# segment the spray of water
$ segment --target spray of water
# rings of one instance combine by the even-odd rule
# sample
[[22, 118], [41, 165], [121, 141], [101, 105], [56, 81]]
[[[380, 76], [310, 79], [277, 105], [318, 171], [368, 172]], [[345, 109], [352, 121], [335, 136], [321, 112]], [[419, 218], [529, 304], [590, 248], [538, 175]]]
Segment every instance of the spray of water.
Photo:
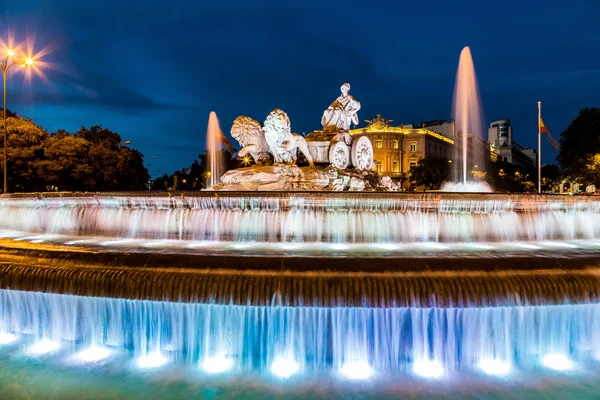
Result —
[[457, 170], [455, 175], [457, 181], [462, 182], [461, 186], [455, 184], [451, 187], [441, 188], [445, 191], [464, 191], [487, 192], [491, 191], [489, 185], [483, 183], [475, 185], [471, 184], [467, 185], [469, 167], [479, 171], [484, 169], [484, 159], [480, 143], [483, 139], [482, 110], [475, 70], [470, 48], [466, 47], [461, 51], [456, 79], [453, 106], [453, 115], [457, 129], [456, 142], [461, 144], [456, 147], [455, 159], [462, 161], [455, 163]]
[[224, 154], [222, 150], [222, 147], [225, 142], [224, 136], [220, 128], [218, 119], [215, 112], [211, 112], [209, 116], [206, 145], [207, 154], [208, 178], [207, 187], [211, 187], [220, 182], [221, 177], [225, 171], [225, 165]]

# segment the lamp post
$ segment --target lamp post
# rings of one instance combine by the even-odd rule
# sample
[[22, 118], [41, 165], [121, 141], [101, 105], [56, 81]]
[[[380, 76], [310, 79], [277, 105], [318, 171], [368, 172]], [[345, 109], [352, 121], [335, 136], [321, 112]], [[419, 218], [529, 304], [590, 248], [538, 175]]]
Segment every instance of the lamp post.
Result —
[[3, 141], [4, 145], [3, 158], [3, 172], [4, 184], [3, 193], [8, 193], [7, 164], [7, 74], [10, 68], [15, 65], [26, 66], [31, 66], [34, 62], [32, 58], [28, 57], [24, 59], [21, 63], [13, 59], [15, 52], [11, 49], [6, 50], [6, 58], [4, 63], [0, 62], [0, 68], [3, 74], [3, 114], [4, 128]]

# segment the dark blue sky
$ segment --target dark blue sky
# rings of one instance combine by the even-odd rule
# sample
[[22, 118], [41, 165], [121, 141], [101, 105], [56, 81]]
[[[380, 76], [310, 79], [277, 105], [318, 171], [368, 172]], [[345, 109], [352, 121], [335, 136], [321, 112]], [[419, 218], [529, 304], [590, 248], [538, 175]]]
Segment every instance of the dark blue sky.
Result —
[[[209, 111], [215, 110], [226, 133], [236, 115], [245, 114], [261, 120], [276, 106], [288, 112], [295, 132], [306, 132], [320, 128], [321, 113], [339, 93], [340, 84], [348, 80], [352, 86], [351, 92], [362, 104], [360, 120], [369, 119], [379, 112], [396, 123], [450, 118], [455, 75], [460, 51], [466, 44], [472, 48], [486, 119], [511, 118], [516, 140], [525, 146], [536, 147], [538, 99], [543, 102], [543, 118], [556, 138], [584, 106], [600, 106], [600, 0], [437, 1], [256, 1], [201, 1], [108, 0], [98, 1], [62, 0], [18, 0], [4, 6], [0, 18], [1, 34], [10, 29], [20, 38], [35, 31], [37, 49], [51, 44], [58, 49], [44, 59], [57, 65], [60, 72], [46, 71], [47, 82], [36, 79], [24, 86], [22, 77], [14, 74], [9, 85], [9, 108], [28, 116], [52, 132], [62, 127], [73, 133], [78, 127], [99, 124], [118, 132], [148, 157], [155, 154], [150, 173], [167, 172], [189, 165], [202, 150]], [[552, 162], [555, 155], [548, 144], [544, 144], [544, 162]]]

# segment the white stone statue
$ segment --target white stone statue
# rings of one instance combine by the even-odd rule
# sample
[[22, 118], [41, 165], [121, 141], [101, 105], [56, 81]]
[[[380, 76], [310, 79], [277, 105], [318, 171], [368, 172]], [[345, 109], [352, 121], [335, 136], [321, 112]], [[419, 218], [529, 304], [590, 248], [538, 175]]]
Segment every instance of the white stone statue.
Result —
[[305, 139], [300, 135], [296, 134], [292, 134], [290, 120], [286, 113], [280, 109], [275, 109], [269, 114], [265, 120], [263, 130], [265, 139], [268, 144], [270, 152], [273, 155], [275, 164], [295, 164], [297, 159], [297, 149], [299, 149], [306, 158], [310, 166], [314, 167], [313, 159], [308, 149]]
[[330, 127], [335, 127], [335, 131], [349, 131], [352, 122], [357, 126], [359, 122], [357, 113], [361, 107], [360, 103], [351, 95], [349, 93], [350, 87], [350, 83], [344, 83], [341, 87], [342, 94], [324, 111], [321, 122], [324, 130]]
[[242, 147], [238, 154], [239, 157], [243, 157], [250, 153], [257, 165], [271, 165], [272, 161], [270, 155], [269, 156], [270, 150], [269, 145], [265, 139], [262, 127], [258, 121], [246, 116], [239, 116], [234, 121], [230, 132], [232, 137], [239, 142]]

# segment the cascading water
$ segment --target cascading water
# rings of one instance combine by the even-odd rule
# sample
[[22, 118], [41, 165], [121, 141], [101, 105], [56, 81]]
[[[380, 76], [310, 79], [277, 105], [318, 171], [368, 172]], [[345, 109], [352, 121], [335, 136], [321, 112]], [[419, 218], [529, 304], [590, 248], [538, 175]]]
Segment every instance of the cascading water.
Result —
[[200, 194], [196, 196], [176, 197], [127, 197], [111, 196], [32, 199], [0, 199], [0, 230], [51, 235], [70, 235], [86, 238], [98, 236], [125, 239], [215, 241], [219, 242], [318, 243], [366, 244], [443, 242], [448, 243], [533, 241], [592, 239], [600, 239], [600, 201], [559, 197], [496, 196], [475, 195], [470, 197], [450, 195], [396, 196], [324, 196], [310, 195], [285, 197], [275, 194], [253, 197], [233, 194], [225, 195]]
[[[408, 242], [422, 245], [428, 263], [436, 247], [462, 246], [490, 250], [514, 241], [536, 257], [554, 246], [569, 248], [588, 241], [597, 253], [600, 236], [600, 201], [586, 197], [434, 194], [420, 195], [285, 193], [200, 193], [191, 195], [167, 196], [114, 195], [20, 196], [0, 198], [0, 235], [24, 247], [22, 254], [7, 246], [0, 254], [0, 395], [3, 377], [18, 359], [35, 360], [25, 366], [25, 376], [34, 376], [35, 365], [57, 363], [70, 374], [80, 371], [112, 371], [126, 365], [128, 377], [146, 369], [171, 368], [195, 372], [193, 385], [224, 374], [235, 383], [251, 375], [251, 387], [259, 379], [302, 382], [340, 381], [342, 387], [357, 388], [347, 381], [371, 379], [377, 384], [402, 385], [433, 378], [462, 383], [465, 376], [477, 376], [471, 382], [490, 382], [481, 375], [500, 375], [517, 379], [524, 373], [542, 375], [597, 368], [600, 351], [600, 282], [597, 269], [572, 271], [434, 272], [401, 273], [406, 266], [401, 260], [385, 273], [327, 271], [323, 272], [218, 270], [201, 256], [191, 255], [195, 263], [179, 266], [180, 253], [156, 269], [147, 261], [164, 254], [160, 244], [185, 243], [189, 247], [229, 243], [240, 253], [268, 244], [287, 246], [321, 243], [329, 249], [321, 265], [327, 265], [335, 248], [381, 247], [396, 256]], [[137, 239], [152, 253], [140, 264], [126, 265], [129, 254], [79, 248], [40, 257], [41, 243], [54, 236], [67, 237], [72, 244], [97, 240], [118, 247]], [[67, 361], [87, 368], [63, 368]], [[97, 253], [108, 263], [93, 263]], [[498, 398], [516, 398], [513, 392]], [[195, 392], [181, 397], [199, 397]]]
[[455, 160], [462, 161], [454, 163], [455, 169], [455, 182], [444, 183], [441, 190], [449, 192], [493, 192], [486, 182], [469, 181], [468, 176], [470, 168], [475, 172], [485, 172], [485, 160], [481, 148], [484, 142], [482, 110], [477, 80], [471, 52], [468, 46], [461, 51], [456, 78], [453, 105], [453, 116], [456, 126], [455, 143], [460, 144], [455, 147]]
[[464, 370], [479, 370], [489, 364], [501, 365], [509, 371], [513, 369], [529, 370], [542, 368], [549, 357], [561, 358], [576, 365], [593, 362], [600, 352], [600, 304], [549, 306], [482, 308], [358, 308], [266, 307], [173, 303], [84, 297], [0, 290], [0, 340], [22, 341], [27, 343], [26, 349], [40, 353], [45, 349], [77, 352], [92, 348], [128, 353], [144, 362], [160, 360], [204, 367], [209, 372], [230, 370], [239, 372], [253, 370], [267, 374], [273, 364], [282, 360], [296, 367], [294, 373], [301, 375], [328, 373], [338, 374], [346, 369], [355, 374], [376, 374], [380, 376], [417, 373], [424, 363], [443, 374]]

